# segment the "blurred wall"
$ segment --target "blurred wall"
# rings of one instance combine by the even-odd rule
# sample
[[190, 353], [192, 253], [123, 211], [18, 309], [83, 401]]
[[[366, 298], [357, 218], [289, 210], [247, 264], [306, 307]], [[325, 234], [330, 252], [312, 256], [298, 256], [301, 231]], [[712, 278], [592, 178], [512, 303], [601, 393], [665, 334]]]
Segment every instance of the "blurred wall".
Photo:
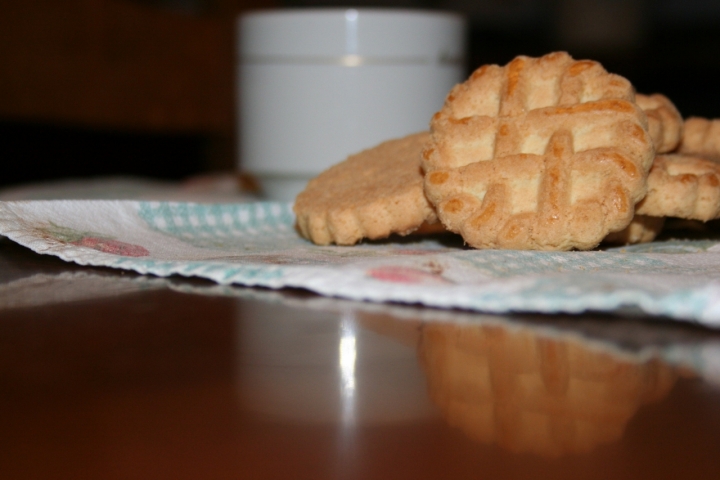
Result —
[[4, 0], [0, 20], [0, 156], [9, 167], [0, 178], [0, 185], [57, 178], [120, 174], [178, 178], [206, 170], [231, 168], [234, 158], [232, 135], [234, 130], [234, 18], [245, 9], [274, 6], [274, 0], [26, 0], [19, 2]]

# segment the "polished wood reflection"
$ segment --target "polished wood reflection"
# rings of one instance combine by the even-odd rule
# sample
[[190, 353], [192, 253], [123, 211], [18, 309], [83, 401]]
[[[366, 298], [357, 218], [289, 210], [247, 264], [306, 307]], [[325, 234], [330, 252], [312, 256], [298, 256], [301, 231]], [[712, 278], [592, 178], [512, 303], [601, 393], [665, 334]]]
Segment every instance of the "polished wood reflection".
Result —
[[582, 341], [552, 338], [538, 334], [529, 328], [515, 329], [497, 325], [424, 324], [419, 352], [428, 379], [430, 396], [443, 413], [447, 421], [481, 443], [494, 444], [516, 453], [528, 453], [551, 457], [590, 452], [602, 445], [616, 442], [622, 438], [626, 425], [642, 405], [665, 398], [676, 382], [676, 375], [672, 368], [659, 359], [635, 358], [588, 347]]
[[[719, 478], [720, 394], [709, 374], [676, 367], [661, 358], [598, 338], [589, 343], [578, 333], [581, 317], [508, 318], [338, 301], [299, 292], [276, 292], [236, 288], [222, 290], [207, 282], [184, 279], [167, 280], [69, 265], [0, 241], [0, 337], [0, 478], [33, 479], [135, 478], [276, 479], [599, 478]], [[716, 332], [665, 324], [647, 325], [640, 320], [601, 318], [593, 326], [595, 332], [623, 326], [669, 332], [664, 337], [688, 342], [720, 339]], [[557, 413], [561, 443], [551, 443], [550, 456], [535, 434], [554, 421], [540, 420], [530, 443], [518, 444], [517, 412]], [[581, 417], [591, 411], [601, 423], [620, 418], [622, 426], [609, 428], [615, 435], [577, 449], [567, 419]], [[488, 400], [505, 412], [503, 436], [478, 436], [477, 424], [463, 424], [463, 418], [487, 418]], [[23, 302], [14, 305], [2, 295], [17, 295], [21, 286]], [[71, 292], [95, 284], [94, 297]], [[578, 379], [597, 384], [581, 387]], [[586, 392], [605, 392], [605, 398]]]

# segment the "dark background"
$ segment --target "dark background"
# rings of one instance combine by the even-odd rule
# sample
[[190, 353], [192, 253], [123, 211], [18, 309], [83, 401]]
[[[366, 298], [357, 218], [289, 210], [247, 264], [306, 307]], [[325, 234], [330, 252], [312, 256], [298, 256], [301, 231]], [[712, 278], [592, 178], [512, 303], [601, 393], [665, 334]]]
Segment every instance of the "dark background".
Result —
[[[720, 97], [716, 85], [720, 77], [720, 0], [400, 0], [390, 2], [361, 1], [352, 3], [313, 0], [27, 0], [22, 11], [14, 0], [0, 0], [11, 11], [0, 18], [0, 53], [24, 51], [0, 65], [0, 186], [68, 177], [94, 177], [100, 175], [138, 175], [173, 180], [204, 172], [229, 171], [235, 167], [233, 78], [233, 19], [245, 9], [307, 6], [401, 7], [451, 10], [464, 13], [470, 22], [468, 72], [485, 63], [505, 64], [518, 54], [538, 56], [554, 50], [566, 50], [576, 58], [598, 59], [610, 71], [628, 77], [641, 93], [661, 92], [670, 97], [684, 116], [720, 117]], [[91, 85], [95, 75], [101, 85], [104, 77], [71, 54], [67, 59], [62, 54], [92, 48], [93, 43], [118, 38], [114, 49], [105, 50], [103, 61], [117, 61], [112, 52], [133, 52], [144, 59], [136, 81], [163, 76], [161, 70], [174, 68], [174, 77], [187, 75], [189, 87], [177, 94], [184, 101], [196, 95], [190, 104], [205, 112], [174, 122], [174, 114], [150, 116], [143, 111], [143, 106], [164, 95], [162, 88], [148, 87], [145, 98], [135, 95], [128, 82], [117, 87], [109, 86], [101, 106], [93, 104], [97, 95], [84, 95], [81, 85], [65, 100], [70, 108], [42, 109], [53, 101], [47, 90], [61, 98], [68, 89], [62, 82], [53, 83], [55, 69], [75, 69], [75, 74], [85, 79], [83, 68]], [[89, 33], [58, 54], [42, 55], [53, 43], [33, 45], [48, 29], [67, 24], [65, 31], [72, 32], [79, 17]], [[183, 40], [186, 50], [201, 59], [218, 57], [208, 70], [182, 61], [182, 50], [175, 51], [170, 39], [166, 45], [155, 31], [166, 31], [171, 40], [176, 27], [176, 38]], [[125, 24], [141, 33], [116, 33], [122, 22], [113, 22], [114, 14], [130, 18]], [[194, 24], [200, 24], [211, 37], [218, 30], [218, 35], [207, 41], [194, 39]], [[136, 50], [125, 48], [124, 39], [130, 38], [137, 42]], [[192, 69], [205, 71], [206, 77], [194, 81]], [[68, 7], [45, 15], [49, 5]], [[31, 109], [32, 97], [50, 98], [52, 101], [39, 101]], [[73, 110], [79, 103], [78, 112], [65, 118], [62, 112]], [[150, 58], [169, 59], [167, 66]], [[203, 110], [203, 102], [217, 106]], [[214, 51], [202, 52], [203, 44]], [[215, 95], [212, 99], [196, 91]]]

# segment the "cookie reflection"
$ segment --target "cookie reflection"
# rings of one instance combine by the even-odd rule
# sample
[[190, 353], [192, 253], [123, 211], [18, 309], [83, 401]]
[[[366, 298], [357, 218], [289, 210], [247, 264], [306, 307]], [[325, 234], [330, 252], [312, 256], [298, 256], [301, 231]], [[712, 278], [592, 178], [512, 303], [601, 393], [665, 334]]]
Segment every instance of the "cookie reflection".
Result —
[[639, 360], [617, 353], [602, 351], [586, 346], [578, 340], [545, 338], [529, 329], [513, 329], [496, 325], [473, 325], [424, 324], [418, 346], [420, 360], [427, 377], [430, 397], [451, 425], [459, 428], [472, 438], [484, 443], [494, 443], [513, 452], [525, 452], [549, 456], [588, 452], [598, 446], [619, 440], [628, 422], [643, 404], [661, 399], [668, 394], [676, 379], [673, 369], [657, 359]]

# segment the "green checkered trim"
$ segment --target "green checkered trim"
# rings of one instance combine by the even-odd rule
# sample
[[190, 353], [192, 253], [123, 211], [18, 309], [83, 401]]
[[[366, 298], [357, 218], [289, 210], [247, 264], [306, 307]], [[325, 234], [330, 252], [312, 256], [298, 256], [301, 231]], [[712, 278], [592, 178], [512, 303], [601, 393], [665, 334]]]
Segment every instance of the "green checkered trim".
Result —
[[200, 246], [213, 246], [206, 244], [231, 238], [248, 238], [266, 236], [270, 233], [277, 235], [285, 233], [295, 236], [293, 228], [294, 216], [290, 204], [270, 202], [261, 202], [249, 204], [213, 204], [209, 205], [186, 203], [142, 202], [139, 206], [138, 215], [153, 229]]
[[616, 273], [641, 269], [646, 271], [660, 272], [668, 267], [668, 263], [656, 257], [640, 254], [632, 255], [620, 252], [551, 252], [500, 250], [468, 250], [449, 254], [449, 255], [469, 264], [474, 268], [487, 275], [499, 278], [538, 274], [567, 273], [575, 272], [580, 273], [611, 271]]

